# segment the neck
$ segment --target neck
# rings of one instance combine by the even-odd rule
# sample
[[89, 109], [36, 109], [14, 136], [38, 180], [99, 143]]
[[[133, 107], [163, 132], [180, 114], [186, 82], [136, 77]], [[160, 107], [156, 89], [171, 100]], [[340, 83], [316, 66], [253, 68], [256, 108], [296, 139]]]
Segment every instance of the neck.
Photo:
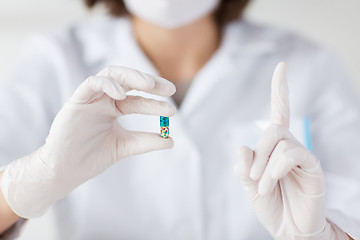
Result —
[[220, 39], [219, 29], [211, 14], [189, 25], [174, 29], [167, 29], [152, 24], [135, 17], [132, 18], [134, 32], [139, 45], [156, 68], [161, 76], [175, 83], [190, 81], [211, 57], [219, 46]]

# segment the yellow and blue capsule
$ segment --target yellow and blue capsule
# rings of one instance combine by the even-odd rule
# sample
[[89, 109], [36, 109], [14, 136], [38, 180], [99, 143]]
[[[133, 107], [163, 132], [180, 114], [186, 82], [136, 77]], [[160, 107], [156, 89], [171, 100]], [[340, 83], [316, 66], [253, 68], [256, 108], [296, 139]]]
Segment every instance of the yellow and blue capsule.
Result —
[[169, 136], [169, 117], [166, 117], [160, 116], [160, 133], [162, 138], [168, 138]]

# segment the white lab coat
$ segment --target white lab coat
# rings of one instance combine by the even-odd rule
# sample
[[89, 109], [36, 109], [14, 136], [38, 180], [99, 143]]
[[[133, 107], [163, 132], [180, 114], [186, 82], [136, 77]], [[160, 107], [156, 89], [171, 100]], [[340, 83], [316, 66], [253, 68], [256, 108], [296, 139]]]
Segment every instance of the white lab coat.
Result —
[[[193, 239], [201, 240], [236, 239], [272, 239], [256, 217], [239, 179], [233, 175], [233, 167], [236, 161], [236, 149], [242, 144], [253, 146], [261, 132], [256, 127], [259, 120], [270, 119], [270, 86], [273, 69], [279, 61], [284, 60], [288, 66], [292, 128], [301, 139], [301, 123], [304, 118], [310, 119], [313, 151], [320, 160], [326, 173], [328, 188], [328, 207], [338, 211], [329, 211], [328, 217], [354, 237], [360, 238], [359, 230], [360, 208], [360, 160], [360, 114], [358, 102], [340, 65], [328, 51], [292, 35], [275, 30], [256, 26], [245, 21], [237, 21], [227, 26], [220, 49], [195, 77], [176, 116], [170, 118], [170, 133], [176, 143], [174, 149], [149, 153], [122, 160], [99, 176], [80, 186], [65, 198], [57, 202], [42, 219], [46, 219], [43, 231], [54, 229], [46, 239]], [[3, 165], [33, 151], [43, 144], [55, 115], [77, 86], [90, 75], [95, 74], [107, 65], [117, 65], [131, 67], [153, 74], [157, 73], [150, 61], [144, 55], [134, 39], [129, 20], [105, 17], [62, 29], [44, 36], [34, 37], [27, 46], [23, 56], [10, 76], [6, 78], [0, 89], [0, 164]], [[120, 118], [119, 122], [125, 127], [145, 131], [159, 132], [159, 118], [152, 116], [133, 115]], [[27, 221], [22, 234], [25, 240], [29, 228], [40, 219]], [[156, 97], [168, 101], [173, 99]], [[147, 97], [154, 96], [139, 93]], [[38, 237], [42, 234], [38, 229]]]

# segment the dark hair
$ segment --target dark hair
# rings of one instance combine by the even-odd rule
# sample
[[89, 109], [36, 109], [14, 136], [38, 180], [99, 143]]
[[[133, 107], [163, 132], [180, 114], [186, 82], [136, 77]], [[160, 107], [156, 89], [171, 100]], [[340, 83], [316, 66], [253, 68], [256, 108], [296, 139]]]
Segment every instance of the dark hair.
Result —
[[[250, 1], [251, 0], [221, 0], [220, 4], [218, 8], [215, 12], [215, 16], [217, 23], [221, 26], [225, 25], [226, 23], [239, 17], [242, 13], [245, 8]], [[128, 13], [125, 6], [123, 0], [84, 0], [87, 6], [91, 8], [97, 4], [101, 3], [105, 5], [111, 15], [118, 17], [129, 14]]]

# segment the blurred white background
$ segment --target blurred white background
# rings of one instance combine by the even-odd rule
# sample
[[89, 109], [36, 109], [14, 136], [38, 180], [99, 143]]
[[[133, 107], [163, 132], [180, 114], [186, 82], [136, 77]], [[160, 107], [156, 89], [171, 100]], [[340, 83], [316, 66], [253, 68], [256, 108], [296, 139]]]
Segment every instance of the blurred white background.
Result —
[[[357, 66], [360, 62], [360, 13], [360, 0], [354, 0], [341, 1], [335, 0], [304, 0], [300, 1], [294, 0], [253, 0], [246, 14], [248, 18], [260, 23], [264, 23], [299, 33], [316, 42], [326, 45], [332, 49], [342, 58], [354, 80], [356, 81], [360, 90], [360, 67]], [[100, 8], [95, 12], [90, 12], [85, 9], [81, 0], [13, 0], [11, 1], [2, 1], [0, 5], [0, 76], [4, 75], [14, 63], [19, 54], [20, 49], [23, 43], [29, 35], [38, 32], [42, 32], [60, 25], [67, 24], [74, 21], [82, 21], [90, 17], [103, 13]]]

